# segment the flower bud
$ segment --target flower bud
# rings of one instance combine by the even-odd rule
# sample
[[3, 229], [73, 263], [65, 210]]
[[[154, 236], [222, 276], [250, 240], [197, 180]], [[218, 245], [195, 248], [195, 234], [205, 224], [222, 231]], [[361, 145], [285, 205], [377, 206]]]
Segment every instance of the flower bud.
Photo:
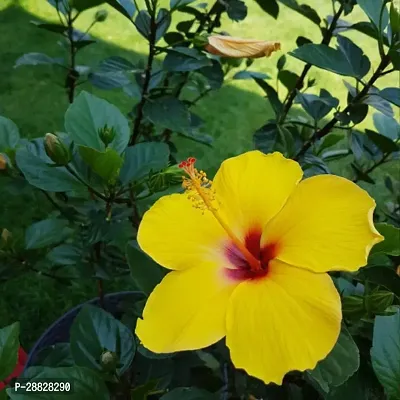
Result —
[[210, 53], [216, 55], [233, 58], [252, 58], [269, 57], [272, 52], [279, 50], [281, 47], [280, 42], [274, 41], [264, 41], [252, 39], [247, 39], [218, 35], [213, 35], [208, 38], [208, 44], [205, 49]]
[[6, 170], [7, 168], [7, 160], [4, 155], [0, 154], [0, 171], [2, 170]]
[[107, 19], [108, 15], [108, 14], [107, 10], [101, 9], [96, 12], [94, 18], [96, 22], [103, 22]]
[[56, 164], [60, 166], [64, 166], [68, 164], [72, 159], [72, 155], [69, 149], [56, 135], [50, 133], [46, 133], [44, 141], [44, 145], [46, 153], [51, 160]]
[[113, 127], [109, 128], [108, 128], [106, 124], [103, 128], [99, 129], [99, 136], [102, 141], [106, 147], [114, 140], [116, 133]]
[[104, 370], [110, 371], [115, 370], [118, 364], [118, 359], [117, 355], [113, 352], [107, 350], [102, 353], [102, 354], [100, 358], [100, 363]]

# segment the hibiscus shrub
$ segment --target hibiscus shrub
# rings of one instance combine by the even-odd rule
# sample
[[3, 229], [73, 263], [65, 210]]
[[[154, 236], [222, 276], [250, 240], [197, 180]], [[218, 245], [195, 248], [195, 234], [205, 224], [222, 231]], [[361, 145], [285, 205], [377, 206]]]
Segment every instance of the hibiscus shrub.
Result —
[[[400, 399], [400, 192], [398, 179], [399, 127], [392, 108], [400, 106], [400, 88], [377, 88], [380, 77], [400, 70], [400, 14], [395, 0], [333, 0], [334, 14], [321, 19], [316, 10], [295, 0], [257, 0], [262, 9], [276, 19], [283, 4], [320, 27], [322, 43], [316, 44], [301, 36], [297, 40], [298, 48], [286, 55], [278, 55], [280, 42], [232, 38], [220, 30], [222, 14], [238, 22], [246, 17], [247, 9], [241, 0], [216, 1], [212, 6], [188, 0], [172, 0], [166, 9], [155, 0], [147, 0], [140, 11], [132, 0], [105, 1], [129, 19], [150, 46], [144, 65], [119, 57], [110, 57], [94, 68], [77, 64], [78, 54], [95, 41], [74, 28], [75, 21], [85, 11], [105, 0], [50, 0], [61, 24], [35, 24], [62, 37], [66, 57], [57, 59], [39, 53], [25, 54], [16, 65], [51, 63], [65, 71], [65, 86], [70, 105], [66, 112], [64, 129], [33, 140], [21, 139], [18, 128], [11, 120], [0, 116], [0, 172], [3, 185], [16, 193], [30, 189], [46, 198], [51, 209], [47, 218], [28, 226], [23, 238], [4, 228], [0, 240], [1, 280], [9, 279], [29, 269], [68, 285], [89, 281], [98, 286], [99, 306], [85, 305], [72, 323], [69, 341], [44, 349], [32, 359], [20, 382], [62, 379], [74, 399], [340, 399]], [[255, 150], [225, 160], [211, 182], [193, 159], [176, 160], [175, 136], [183, 136], [209, 146], [212, 138], [203, 133], [203, 121], [190, 109], [198, 100], [222, 86], [227, 75], [237, 79], [253, 79], [265, 92], [274, 114], [254, 135]], [[19, 324], [15, 323], [0, 330], [0, 399], [59, 398], [51, 393], [24, 393], [14, 384], [26, 361], [19, 346]], [[306, 76], [312, 66], [346, 77], [347, 104], [340, 106], [338, 98]], [[135, 104], [127, 117], [109, 102], [77, 88], [85, 80], [102, 89], [122, 88]], [[139, 291], [110, 315], [103, 282], [122, 281], [129, 282], [123, 286]], [[278, 60], [276, 78], [288, 91], [282, 100], [266, 74], [249, 70], [255, 58], [272, 55]], [[381, 62], [374, 67], [359, 47], [341, 33], [355, 29], [375, 39]], [[369, 21], [351, 24], [341, 18], [352, 13], [354, 7], [361, 7]], [[305, 63], [300, 76], [285, 68], [287, 55]], [[356, 128], [373, 110], [374, 130], [361, 131]], [[190, 17], [172, 29], [173, 13], [185, 13]], [[107, 12], [97, 11], [92, 24], [106, 21]], [[330, 174], [340, 168], [344, 177]]]

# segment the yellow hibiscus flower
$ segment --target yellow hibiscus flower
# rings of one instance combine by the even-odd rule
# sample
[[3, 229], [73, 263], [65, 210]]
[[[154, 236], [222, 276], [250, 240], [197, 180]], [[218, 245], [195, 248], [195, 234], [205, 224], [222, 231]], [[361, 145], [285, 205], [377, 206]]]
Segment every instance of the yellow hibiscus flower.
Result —
[[280, 42], [274, 41], [265, 41], [253, 39], [246, 39], [221, 35], [213, 35], [208, 38], [208, 44], [205, 49], [210, 53], [216, 55], [233, 58], [252, 58], [269, 57], [272, 52], [279, 50], [281, 47]]
[[303, 180], [299, 164], [276, 153], [265, 155], [258, 151], [251, 151], [223, 162], [212, 183], [203, 172], [195, 170], [193, 158], [180, 164], [188, 175], [184, 182], [186, 193], [166, 196], [157, 201], [145, 214], [139, 228], [138, 241], [142, 249], [158, 263], [171, 270], [151, 294], [143, 312], [143, 319], [138, 319], [136, 333], [144, 346], [154, 352], [165, 353], [204, 348], [226, 337], [233, 365], [266, 382], [280, 383], [288, 371], [313, 369], [318, 361], [326, 357], [337, 341], [342, 319], [340, 298], [330, 277], [326, 272], [332, 270], [355, 271], [366, 264], [370, 248], [383, 239], [374, 227], [372, 218], [375, 202], [365, 191], [346, 179], [331, 175], [320, 175]]

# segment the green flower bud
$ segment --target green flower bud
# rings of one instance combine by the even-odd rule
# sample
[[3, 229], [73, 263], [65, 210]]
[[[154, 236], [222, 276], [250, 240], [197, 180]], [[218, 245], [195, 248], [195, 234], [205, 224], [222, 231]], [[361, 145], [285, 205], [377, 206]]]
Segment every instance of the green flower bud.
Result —
[[104, 370], [110, 371], [115, 370], [118, 364], [118, 359], [117, 355], [113, 352], [107, 350], [102, 353], [100, 360], [100, 363]]
[[0, 170], [6, 170], [7, 168], [7, 160], [5, 156], [1, 154], [0, 155]]
[[102, 10], [98, 10], [95, 14], [95, 16], [94, 18], [96, 22], [103, 22], [107, 19], [108, 15], [108, 14], [107, 10], [101, 9]]
[[106, 147], [114, 140], [116, 133], [113, 127], [109, 128], [108, 128], [106, 124], [103, 128], [99, 129], [99, 136], [102, 141], [105, 145]]
[[72, 155], [70, 149], [55, 135], [50, 133], [46, 133], [44, 141], [44, 145], [46, 153], [51, 160], [56, 164], [60, 166], [64, 166], [68, 164], [72, 159]]

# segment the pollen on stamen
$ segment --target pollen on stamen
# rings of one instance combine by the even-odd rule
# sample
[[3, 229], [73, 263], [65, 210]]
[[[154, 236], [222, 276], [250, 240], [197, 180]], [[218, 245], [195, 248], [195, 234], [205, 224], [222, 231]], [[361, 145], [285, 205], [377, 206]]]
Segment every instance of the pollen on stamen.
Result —
[[201, 170], [199, 172], [195, 167], [196, 158], [190, 156], [187, 160], [183, 161], [179, 164], [179, 168], [183, 169], [189, 177], [183, 177], [182, 185], [188, 195], [188, 199], [192, 201], [193, 207], [203, 210], [216, 210], [212, 204], [215, 199], [215, 194], [212, 188], [212, 181], [208, 179], [205, 172]]

